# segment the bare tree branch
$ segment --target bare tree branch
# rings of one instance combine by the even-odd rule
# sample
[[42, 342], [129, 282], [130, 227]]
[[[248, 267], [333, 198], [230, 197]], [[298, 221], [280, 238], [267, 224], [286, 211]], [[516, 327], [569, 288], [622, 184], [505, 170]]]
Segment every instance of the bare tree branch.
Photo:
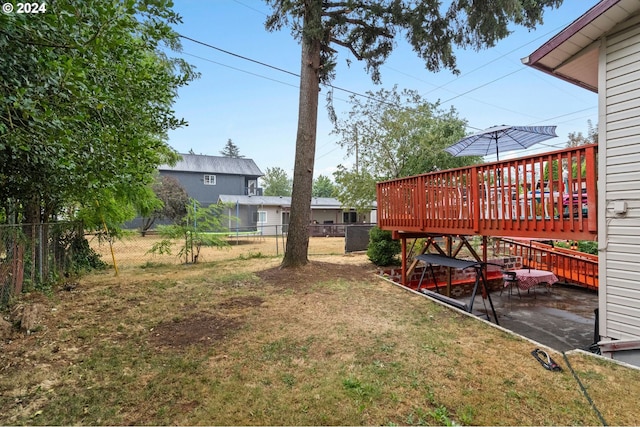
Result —
[[331, 42], [344, 47], [350, 50], [352, 54], [356, 57], [357, 60], [362, 60], [363, 58], [354, 48], [351, 44], [335, 38], [331, 36]]

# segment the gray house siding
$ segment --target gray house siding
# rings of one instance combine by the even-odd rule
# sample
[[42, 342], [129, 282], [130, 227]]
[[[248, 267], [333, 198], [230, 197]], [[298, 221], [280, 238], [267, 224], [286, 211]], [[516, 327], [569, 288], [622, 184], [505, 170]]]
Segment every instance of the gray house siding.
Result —
[[[230, 175], [211, 173], [190, 172], [180, 171], [161, 170], [159, 174], [175, 177], [185, 189], [190, 197], [199, 201], [202, 206], [207, 206], [217, 202], [220, 195], [224, 194], [231, 195], [244, 195], [250, 179], [257, 179], [257, 177], [249, 177], [238, 175]], [[204, 183], [204, 175], [215, 175], [216, 182], [215, 185], [209, 185]]]
[[227, 208], [224, 214], [229, 217], [227, 226], [230, 231], [256, 231], [256, 226], [255, 215], [258, 210], [257, 206], [237, 204], [231, 201], [226, 201]]
[[[232, 158], [226, 157], [189, 154], [181, 154], [182, 159], [173, 166], [167, 165], [161, 165], [158, 169], [161, 176], [170, 176], [176, 178], [185, 189], [189, 197], [198, 201], [202, 207], [207, 207], [212, 204], [218, 203], [219, 197], [224, 194], [242, 196], [249, 194], [261, 194], [261, 189], [257, 188], [258, 177], [264, 176], [253, 160], [245, 158]], [[251, 224], [251, 220], [255, 217], [253, 211], [250, 209], [241, 211], [239, 217], [242, 224]], [[138, 217], [124, 225], [125, 228], [139, 228], [142, 223], [142, 219]], [[205, 175], [215, 176], [215, 184], [205, 184]], [[166, 224], [166, 221], [157, 220], [154, 225]], [[236, 211], [231, 215], [236, 216]]]
[[[159, 168], [160, 175], [167, 175], [175, 177], [183, 186], [190, 197], [199, 201], [203, 207], [218, 202], [219, 196], [223, 194], [232, 195], [246, 195], [251, 182], [257, 183], [258, 178], [264, 175], [253, 160], [245, 158], [233, 158], [218, 156], [213, 156], [189, 154], [181, 154], [182, 159], [173, 166], [164, 165]], [[215, 185], [205, 184], [205, 176], [215, 176]]]

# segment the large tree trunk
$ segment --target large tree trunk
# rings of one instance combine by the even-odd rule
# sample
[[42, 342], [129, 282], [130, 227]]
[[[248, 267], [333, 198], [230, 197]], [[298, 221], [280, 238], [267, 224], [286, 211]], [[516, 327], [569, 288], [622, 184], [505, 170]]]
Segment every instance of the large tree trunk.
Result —
[[305, 4], [304, 28], [303, 32], [298, 125], [289, 228], [285, 254], [281, 267], [297, 267], [307, 264], [309, 239], [308, 229], [310, 217], [317, 125], [317, 118], [319, 94], [319, 79], [321, 44], [317, 37], [308, 36], [314, 32], [309, 29], [318, 29], [321, 25], [322, 0], [310, 0]]

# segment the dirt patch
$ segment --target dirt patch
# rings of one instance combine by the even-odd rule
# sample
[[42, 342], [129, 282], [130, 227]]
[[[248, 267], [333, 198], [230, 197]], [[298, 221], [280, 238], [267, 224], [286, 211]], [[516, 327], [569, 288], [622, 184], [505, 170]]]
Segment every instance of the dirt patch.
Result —
[[[184, 319], [161, 323], [151, 331], [151, 343], [158, 347], [178, 349], [192, 345], [209, 346], [224, 339], [241, 327], [243, 323], [242, 316], [238, 316], [243, 309], [258, 307], [265, 303], [262, 298], [255, 296], [239, 296], [229, 298], [215, 305], [215, 309], [224, 310], [226, 314], [232, 317], [199, 313]], [[333, 263], [321, 261], [312, 261], [303, 267], [294, 269], [283, 269], [276, 267], [257, 272], [256, 275], [267, 284], [294, 290], [306, 290], [309, 285], [328, 280], [341, 279], [347, 281], [360, 281], [375, 280], [375, 269], [370, 263], [363, 263], [361, 258], [348, 257], [339, 263]]]
[[151, 331], [151, 342], [158, 347], [166, 347], [178, 349], [192, 345], [196, 345], [209, 346], [227, 337], [232, 332], [240, 328], [243, 322], [238, 319], [212, 315], [200, 315], [176, 321], [161, 323]]
[[312, 284], [328, 280], [342, 279], [348, 281], [363, 281], [374, 280], [374, 270], [371, 265], [363, 264], [340, 264], [317, 261], [311, 261], [305, 266], [293, 269], [283, 269], [277, 267], [257, 272], [256, 275], [266, 282], [273, 285], [285, 287], [291, 289], [300, 289], [305, 288]]
[[[200, 313], [188, 318], [160, 324], [151, 331], [151, 342], [158, 347], [180, 348], [192, 345], [208, 346], [224, 339], [242, 326], [243, 322], [240, 317], [227, 317]], [[247, 308], [259, 307], [265, 301], [261, 298], [256, 296], [242, 296], [229, 298], [217, 304], [216, 308], [229, 311], [236, 315], [239, 310]]]

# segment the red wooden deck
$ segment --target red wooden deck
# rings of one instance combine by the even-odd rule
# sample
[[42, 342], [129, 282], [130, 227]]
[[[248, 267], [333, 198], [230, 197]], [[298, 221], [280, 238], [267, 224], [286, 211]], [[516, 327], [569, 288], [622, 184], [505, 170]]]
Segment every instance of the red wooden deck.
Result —
[[498, 252], [515, 256], [519, 256], [522, 260], [523, 267], [551, 271], [563, 282], [597, 291], [599, 282], [598, 269], [598, 256], [584, 253], [573, 250], [565, 249], [538, 242], [527, 242], [503, 239], [498, 242]]
[[596, 171], [597, 145], [587, 145], [528, 157], [461, 168], [396, 179], [377, 183], [377, 210], [379, 227], [397, 233], [415, 233], [547, 238], [551, 239], [592, 240], [597, 237], [597, 204]]
[[[406, 283], [406, 273], [414, 267], [409, 268], [406, 250], [406, 239], [434, 236], [459, 236], [514, 237], [562, 240], [595, 240], [597, 236], [597, 144], [571, 148], [520, 158], [384, 181], [377, 184], [377, 204], [378, 226], [382, 229], [392, 231], [395, 238], [401, 239], [403, 244], [403, 283]], [[571, 264], [556, 256], [558, 272], [563, 269], [563, 277], [580, 277], [594, 282], [590, 287], [597, 288], [597, 260], [595, 271], [580, 273], [584, 266]], [[589, 274], [594, 279], [586, 279]]]

